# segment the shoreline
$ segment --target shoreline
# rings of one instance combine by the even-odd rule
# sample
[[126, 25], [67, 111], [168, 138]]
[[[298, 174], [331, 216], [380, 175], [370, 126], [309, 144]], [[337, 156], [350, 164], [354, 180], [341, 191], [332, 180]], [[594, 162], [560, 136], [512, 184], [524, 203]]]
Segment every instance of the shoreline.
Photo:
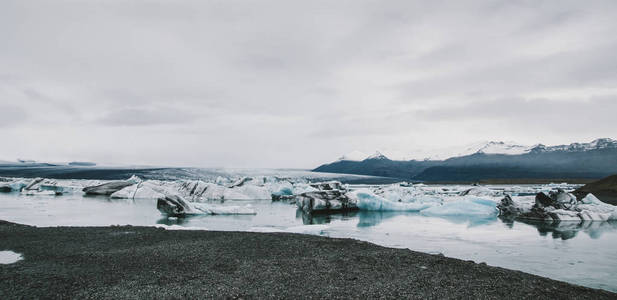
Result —
[[417, 298], [544, 298], [615, 299], [617, 295], [608, 291], [584, 287], [521, 272], [467, 261], [403, 249], [388, 248], [356, 240], [287, 233], [263, 233], [190, 230], [166, 230], [162, 228], [129, 226], [93, 227], [35, 227], [0, 221], [0, 250], [10, 250], [22, 254], [24, 259], [14, 264], [0, 265], [0, 298], [185, 298], [203, 297], [212, 298]]

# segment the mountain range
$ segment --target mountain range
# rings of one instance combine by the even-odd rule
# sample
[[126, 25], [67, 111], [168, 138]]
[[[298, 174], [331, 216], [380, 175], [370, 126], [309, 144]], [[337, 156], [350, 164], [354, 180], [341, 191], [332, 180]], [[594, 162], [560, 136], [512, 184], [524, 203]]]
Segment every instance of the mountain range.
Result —
[[379, 152], [366, 156], [357, 151], [342, 156], [337, 161], [320, 166], [312, 171], [391, 177], [415, 181], [473, 181], [489, 179], [591, 179], [603, 177], [617, 173], [617, 141], [609, 138], [601, 138], [588, 143], [574, 143], [566, 145], [548, 146], [541, 144], [526, 146], [502, 142], [487, 142], [466, 147], [453, 156], [443, 159], [428, 158], [407, 160], [401, 159], [393, 159]]

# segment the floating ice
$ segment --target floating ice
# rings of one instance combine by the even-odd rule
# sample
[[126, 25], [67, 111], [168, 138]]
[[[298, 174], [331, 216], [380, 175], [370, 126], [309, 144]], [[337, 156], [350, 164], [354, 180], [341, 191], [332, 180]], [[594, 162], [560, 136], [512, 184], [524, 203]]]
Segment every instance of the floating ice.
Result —
[[157, 184], [152, 181], [145, 181], [140, 183], [129, 186], [122, 189], [111, 194], [109, 198], [124, 199], [157, 199], [164, 196], [168, 194], [174, 194], [178, 192], [174, 191], [171, 191], [162, 184], [160, 183]]
[[50, 190], [22, 190], [21, 194], [23, 195], [32, 196], [53, 196], [60, 195], [63, 193]]
[[501, 192], [499, 191], [492, 190], [486, 187], [481, 186], [477, 186], [471, 188], [464, 191], [459, 194], [461, 196], [468, 196], [466, 195], [473, 196], [496, 196], [501, 194]]
[[287, 232], [285, 230], [273, 227], [264, 227], [254, 226], [256, 227], [252, 227], [246, 231], [250, 232], [269, 233], [274, 233]]
[[296, 197], [296, 203], [297, 207], [307, 213], [318, 212], [338, 212], [358, 210], [356, 197], [351, 196], [343, 190], [322, 190], [320, 191], [302, 193]]
[[289, 227], [283, 231], [291, 233], [310, 234], [324, 234], [322, 233], [330, 227], [327, 225], [320, 224], [318, 225], [307, 225]]
[[468, 217], [490, 217], [497, 216], [498, 212], [496, 206], [496, 202], [490, 200], [474, 197], [469, 197], [461, 199], [443, 203], [443, 205], [434, 206], [421, 211], [422, 215], [433, 216], [448, 216], [457, 217], [461, 216]]
[[200, 202], [206, 200], [255, 200], [272, 199], [272, 195], [292, 195], [295, 193], [293, 184], [284, 181], [278, 182], [265, 179], [260, 180], [256, 179], [249, 180], [245, 178], [235, 182], [228, 186], [216, 183], [212, 183], [201, 181], [186, 181], [178, 188], [179, 192], [185, 197], [193, 201]]
[[188, 226], [174, 225], [170, 225], [158, 224], [153, 227], [162, 228], [166, 230], [201, 230], [206, 231], [209, 229], [202, 227], [194, 227]]
[[249, 206], [230, 206], [214, 205], [202, 203], [193, 203], [185, 201], [182, 197], [175, 195], [167, 195], [157, 200], [157, 209], [165, 215], [173, 217], [181, 217], [193, 215], [253, 215], [257, 213]]
[[135, 182], [126, 180], [128, 181], [114, 181], [101, 184], [93, 186], [84, 187], [83, 192], [89, 195], [110, 195], [116, 192], [121, 190], [126, 187], [136, 184]]
[[514, 218], [547, 221], [547, 222], [562, 221], [580, 222], [585, 221], [604, 221], [617, 220], [617, 207], [600, 201], [594, 195], [589, 194], [579, 201], [573, 195], [562, 190], [556, 192], [552, 192], [547, 195], [543, 193], [538, 193], [535, 198], [535, 202], [532, 206], [526, 205], [522, 205], [508, 197], [503, 198], [498, 206], [501, 215]]
[[375, 211], [420, 211], [440, 204], [441, 200], [433, 197], [418, 197], [413, 200], [410, 198], [406, 198], [407, 202], [391, 201], [373, 193], [367, 189], [362, 189], [351, 192], [351, 197], [357, 199], [357, 205], [360, 210]]
[[22, 255], [18, 253], [11, 251], [0, 251], [0, 264], [10, 264], [14, 263], [23, 259]]

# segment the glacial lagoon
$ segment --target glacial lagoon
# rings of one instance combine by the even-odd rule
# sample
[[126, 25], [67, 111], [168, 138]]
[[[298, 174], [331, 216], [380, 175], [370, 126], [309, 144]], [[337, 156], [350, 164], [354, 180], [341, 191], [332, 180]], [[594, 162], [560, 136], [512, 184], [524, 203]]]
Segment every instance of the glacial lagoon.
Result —
[[183, 218], [166, 218], [156, 208], [156, 201], [152, 199], [111, 199], [107, 197], [88, 197], [78, 193], [56, 196], [39, 195], [27, 196], [15, 193], [0, 193], [0, 220], [36, 226], [99, 226], [122, 225], [159, 226], [169, 230], [182, 229], [270, 232], [288, 232], [357, 239], [389, 247], [402, 248], [448, 256], [526, 272], [581, 285], [613, 291], [617, 290], [617, 222], [561, 222], [557, 225], [503, 220], [496, 216], [429, 216], [416, 212], [359, 211], [342, 214], [307, 215], [288, 202], [274, 202], [269, 199], [259, 200], [243, 200], [207, 201], [214, 204], [226, 206], [249, 206], [256, 211], [256, 215], [208, 215]]

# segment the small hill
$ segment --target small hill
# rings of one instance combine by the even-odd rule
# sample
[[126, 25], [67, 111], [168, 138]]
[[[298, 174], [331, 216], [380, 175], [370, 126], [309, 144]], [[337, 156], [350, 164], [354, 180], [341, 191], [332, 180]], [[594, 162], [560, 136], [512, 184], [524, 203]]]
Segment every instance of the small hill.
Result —
[[602, 201], [613, 205], [617, 205], [617, 173], [616, 175], [612, 175], [591, 183], [587, 184], [580, 188], [575, 191], [577, 197], [583, 196], [589, 193], [591, 193], [597, 197]]

